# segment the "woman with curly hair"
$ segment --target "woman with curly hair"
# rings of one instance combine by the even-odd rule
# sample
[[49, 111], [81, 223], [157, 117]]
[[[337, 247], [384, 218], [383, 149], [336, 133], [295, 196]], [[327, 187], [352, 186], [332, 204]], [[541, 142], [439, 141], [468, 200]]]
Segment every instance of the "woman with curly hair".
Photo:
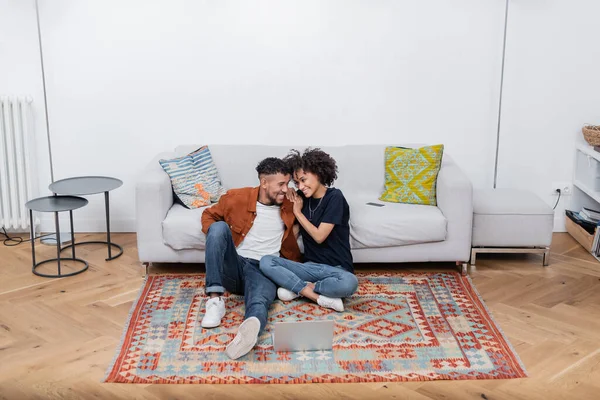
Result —
[[302, 155], [296, 150], [292, 150], [284, 160], [290, 165], [298, 192], [290, 190], [286, 194], [293, 203], [293, 211], [299, 224], [304, 246], [305, 263], [300, 263], [273, 256], [263, 256], [260, 262], [260, 270], [280, 287], [277, 292], [280, 301], [288, 301], [303, 296], [324, 307], [333, 309], [341, 313], [344, 309], [342, 298], [351, 296], [357, 288], [358, 282], [354, 272], [349, 236], [349, 206], [341, 190], [330, 187], [337, 178], [337, 163], [330, 155], [319, 149], [307, 148]]

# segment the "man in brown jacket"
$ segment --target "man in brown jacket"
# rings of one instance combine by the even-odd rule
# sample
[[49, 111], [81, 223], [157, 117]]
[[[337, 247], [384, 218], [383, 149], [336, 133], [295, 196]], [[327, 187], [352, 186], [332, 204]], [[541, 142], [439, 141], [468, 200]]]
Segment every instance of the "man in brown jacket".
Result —
[[202, 215], [202, 229], [207, 237], [205, 262], [206, 270], [206, 293], [210, 297], [206, 302], [206, 313], [201, 323], [203, 328], [211, 328], [219, 326], [226, 312], [224, 300], [220, 297], [225, 291], [244, 295], [245, 307], [245, 318], [239, 328], [236, 337], [226, 346], [226, 353], [231, 359], [236, 359], [248, 353], [255, 346], [260, 331], [265, 328], [268, 310], [276, 296], [277, 286], [259, 270], [259, 262], [263, 255], [281, 256], [294, 261], [300, 261], [301, 255], [293, 229], [294, 222], [293, 205], [286, 197], [290, 175], [289, 166], [280, 158], [267, 158], [259, 163], [256, 168], [260, 182], [260, 186], [253, 188], [232, 189], [222, 196], [217, 204], [205, 210]]

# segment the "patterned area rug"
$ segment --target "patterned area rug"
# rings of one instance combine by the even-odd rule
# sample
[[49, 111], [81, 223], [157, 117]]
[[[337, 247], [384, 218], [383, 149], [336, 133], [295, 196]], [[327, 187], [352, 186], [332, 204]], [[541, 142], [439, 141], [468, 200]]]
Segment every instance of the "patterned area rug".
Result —
[[[359, 274], [359, 288], [355, 295], [345, 300], [345, 312], [339, 313], [321, 307], [304, 299], [284, 303], [278, 300], [271, 306], [269, 324], [254, 350], [238, 360], [230, 360], [224, 353], [225, 346], [235, 335], [244, 315], [243, 296], [228, 295], [226, 299], [227, 313], [220, 328], [202, 330], [200, 323], [204, 310], [204, 275], [173, 275], [151, 276], [147, 279], [134, 306], [123, 335], [123, 343], [107, 373], [106, 382], [135, 383], [209, 383], [232, 384], [269, 383], [329, 383], [522, 378], [527, 374], [514, 351], [493, 320], [469, 279], [457, 273], [396, 273], [391, 274]], [[334, 351], [293, 352], [274, 352], [270, 332], [273, 323], [280, 321], [301, 321], [331, 319], [335, 321]]]

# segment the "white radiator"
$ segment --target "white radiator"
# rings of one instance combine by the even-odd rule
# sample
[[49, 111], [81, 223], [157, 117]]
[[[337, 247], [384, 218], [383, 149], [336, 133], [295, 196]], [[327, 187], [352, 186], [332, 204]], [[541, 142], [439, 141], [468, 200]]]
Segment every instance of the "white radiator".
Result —
[[33, 176], [34, 172], [32, 160], [33, 149], [31, 137], [33, 129], [33, 117], [30, 97], [0, 97], [0, 226], [9, 229], [20, 229], [29, 227], [29, 218], [25, 203], [33, 197]]

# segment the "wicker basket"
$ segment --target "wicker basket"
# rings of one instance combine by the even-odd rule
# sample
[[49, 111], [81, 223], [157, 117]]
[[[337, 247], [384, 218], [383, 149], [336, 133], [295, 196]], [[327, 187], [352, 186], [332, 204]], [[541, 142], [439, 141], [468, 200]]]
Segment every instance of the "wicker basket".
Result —
[[587, 125], [582, 128], [582, 130], [583, 134], [586, 141], [592, 146], [600, 146], [600, 126]]

